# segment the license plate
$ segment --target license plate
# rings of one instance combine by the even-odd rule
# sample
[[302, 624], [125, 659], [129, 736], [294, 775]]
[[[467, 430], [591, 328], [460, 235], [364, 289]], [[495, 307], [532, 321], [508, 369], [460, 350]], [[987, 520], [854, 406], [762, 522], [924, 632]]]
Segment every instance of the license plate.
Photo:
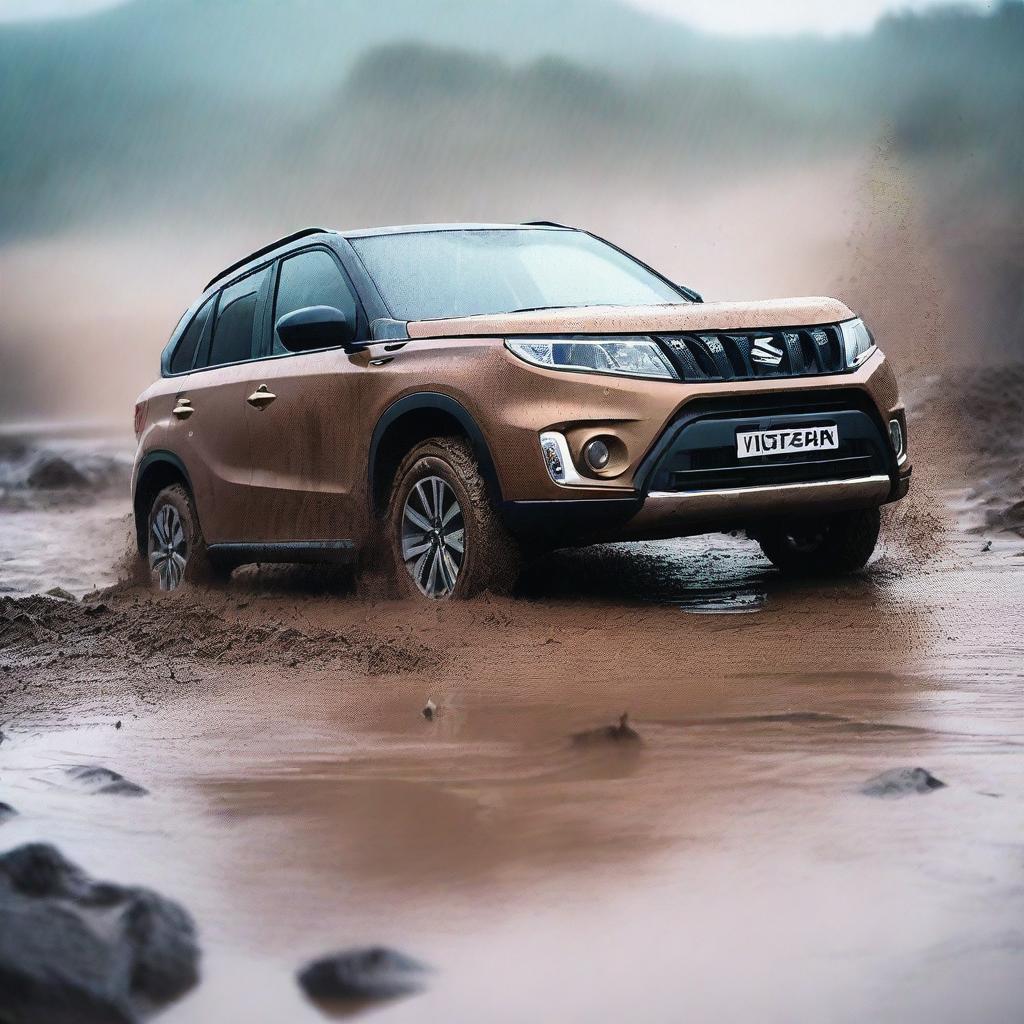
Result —
[[835, 450], [839, 448], [838, 429], [837, 425], [821, 425], [823, 426], [754, 431], [736, 432], [737, 458], [747, 458], [810, 451]]

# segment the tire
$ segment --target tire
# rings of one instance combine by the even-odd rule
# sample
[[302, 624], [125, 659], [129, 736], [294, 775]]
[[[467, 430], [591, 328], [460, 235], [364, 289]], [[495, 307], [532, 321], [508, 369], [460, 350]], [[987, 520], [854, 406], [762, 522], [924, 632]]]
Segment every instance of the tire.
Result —
[[520, 563], [519, 549], [490, 504], [477, 461], [468, 442], [460, 438], [437, 437], [419, 444], [405, 457], [397, 469], [386, 516], [392, 576], [399, 596], [421, 596], [434, 599], [465, 598], [484, 591], [509, 593], [517, 581]]
[[191, 495], [184, 485], [174, 484], [161, 490], [154, 499], [147, 518], [147, 563], [151, 580], [160, 590], [174, 590], [186, 582], [208, 583], [226, 580], [230, 575], [230, 569], [211, 561]]
[[762, 551], [781, 572], [797, 575], [839, 575], [857, 571], [865, 566], [875, 549], [880, 529], [880, 509], [874, 508], [840, 513], [825, 518], [796, 521], [762, 532], [757, 537]]

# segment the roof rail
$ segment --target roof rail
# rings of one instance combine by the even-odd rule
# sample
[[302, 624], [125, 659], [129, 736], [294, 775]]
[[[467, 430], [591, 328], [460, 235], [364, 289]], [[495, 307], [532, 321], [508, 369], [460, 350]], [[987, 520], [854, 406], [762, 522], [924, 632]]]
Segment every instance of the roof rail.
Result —
[[549, 220], [538, 220], [534, 221], [522, 222], [522, 226], [545, 226], [568, 229], [571, 230], [576, 230], [573, 226]]
[[229, 266], [213, 277], [206, 285], [204, 291], [222, 279], [251, 261], [280, 247], [309, 235], [327, 232], [329, 230], [319, 227], [307, 227], [278, 239], [271, 243], [262, 247]]

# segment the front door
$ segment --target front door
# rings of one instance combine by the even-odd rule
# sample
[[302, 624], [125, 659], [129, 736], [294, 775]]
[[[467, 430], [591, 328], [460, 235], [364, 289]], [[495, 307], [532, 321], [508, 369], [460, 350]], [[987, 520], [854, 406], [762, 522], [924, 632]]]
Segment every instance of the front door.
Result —
[[359, 363], [339, 348], [300, 353], [289, 353], [273, 326], [283, 315], [308, 306], [331, 306], [342, 310], [354, 331], [362, 328], [355, 296], [333, 253], [316, 247], [282, 259], [268, 331], [267, 356], [250, 365], [248, 380], [250, 402], [248, 415], [251, 461], [250, 507], [260, 523], [260, 540], [273, 543], [347, 540], [353, 536], [353, 492], [358, 473], [350, 440]]

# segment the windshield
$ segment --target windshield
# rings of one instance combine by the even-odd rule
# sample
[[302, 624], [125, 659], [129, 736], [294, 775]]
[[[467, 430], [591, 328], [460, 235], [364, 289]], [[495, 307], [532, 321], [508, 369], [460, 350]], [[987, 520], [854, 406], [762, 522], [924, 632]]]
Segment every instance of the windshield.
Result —
[[541, 308], [595, 305], [643, 305], [687, 302], [680, 292], [629, 257], [585, 233], [567, 230], [496, 229], [442, 230], [358, 237], [349, 239], [394, 318], [402, 320], [433, 319]]

